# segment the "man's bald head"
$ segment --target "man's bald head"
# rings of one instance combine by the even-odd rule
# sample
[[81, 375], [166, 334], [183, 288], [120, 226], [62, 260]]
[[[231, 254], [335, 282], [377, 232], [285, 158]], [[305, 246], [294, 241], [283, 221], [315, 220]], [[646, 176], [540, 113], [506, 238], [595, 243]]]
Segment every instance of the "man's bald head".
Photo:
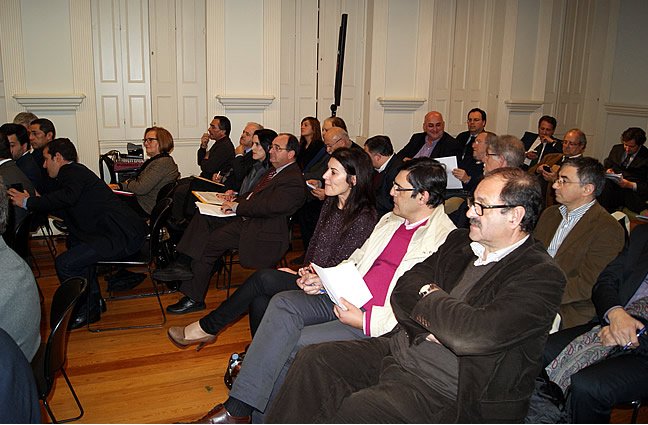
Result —
[[326, 149], [329, 154], [340, 148], [345, 147], [351, 147], [352, 143], [347, 132], [343, 129], [339, 127], [333, 127], [324, 134], [324, 142], [326, 146]]

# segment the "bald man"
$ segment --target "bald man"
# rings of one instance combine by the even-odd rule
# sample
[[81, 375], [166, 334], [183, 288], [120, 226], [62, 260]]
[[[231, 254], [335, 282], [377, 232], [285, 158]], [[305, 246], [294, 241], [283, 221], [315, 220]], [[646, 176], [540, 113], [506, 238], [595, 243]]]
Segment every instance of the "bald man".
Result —
[[418, 157], [425, 157], [438, 158], [451, 156], [455, 156], [459, 161], [462, 150], [462, 146], [451, 136], [445, 132], [445, 123], [442, 114], [436, 110], [426, 113], [423, 124], [423, 132], [413, 134], [408, 144], [398, 152], [397, 156], [404, 161]]

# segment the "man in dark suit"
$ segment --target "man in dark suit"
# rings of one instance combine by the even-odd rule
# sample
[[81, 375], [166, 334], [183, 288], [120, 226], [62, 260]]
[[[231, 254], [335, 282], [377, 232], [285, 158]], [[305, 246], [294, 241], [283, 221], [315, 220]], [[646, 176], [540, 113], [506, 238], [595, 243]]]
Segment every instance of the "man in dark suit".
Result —
[[618, 144], [612, 147], [609, 156], [603, 161], [608, 174], [622, 174], [622, 178], [607, 181], [605, 189], [598, 200], [608, 211], [612, 212], [619, 208], [626, 207], [631, 210], [638, 213], [647, 207], [646, 202], [648, 198], [648, 149], [644, 145], [646, 141], [646, 135], [643, 129], [632, 126], [623, 132], [621, 138], [622, 144]]
[[596, 202], [596, 195], [601, 192], [605, 181], [603, 166], [597, 159], [586, 157], [580, 157], [564, 163], [558, 173], [558, 178], [553, 184], [556, 191], [556, 199], [561, 205], [551, 206], [543, 212], [534, 231], [534, 236], [544, 245], [568, 278], [560, 308], [561, 328], [565, 329], [586, 323], [595, 316], [594, 307], [591, 301], [591, 290], [599, 274], [621, 251], [625, 242], [624, 230], [614, 218]]
[[395, 155], [391, 141], [389, 137], [384, 135], [378, 135], [368, 138], [365, 143], [364, 148], [370, 157], [374, 168], [373, 185], [374, 191], [376, 195], [376, 209], [379, 217], [393, 210], [394, 204], [393, 198], [390, 193], [396, 176], [402, 163], [399, 157]]
[[255, 131], [263, 129], [263, 125], [253, 122], [248, 122], [244, 128], [239, 139], [239, 144], [235, 149], [235, 156], [232, 162], [232, 167], [226, 179], [220, 181], [225, 184], [225, 189], [231, 189], [238, 192], [243, 180], [247, 176], [255, 161], [252, 156], [252, 141]]
[[[34, 196], [34, 188], [31, 182], [23, 172], [19, 168], [16, 163], [12, 158], [12, 153], [10, 149], [10, 143], [5, 134], [0, 132], [0, 176], [2, 176], [4, 184], [0, 190], [14, 187], [20, 190], [26, 190], [30, 195]], [[9, 221], [12, 231], [16, 229], [27, 215], [25, 210], [17, 206], [13, 206], [10, 213]], [[23, 126], [15, 125], [21, 128], [24, 130]]]
[[[56, 258], [55, 264], [58, 277], [61, 282], [70, 277], [81, 276], [88, 280], [89, 288], [89, 300], [87, 304], [85, 299], [81, 301], [71, 322], [71, 328], [83, 327], [87, 322], [87, 313], [91, 323], [99, 320], [101, 311], [105, 308], [94, 271], [94, 266], [98, 260], [113, 260], [126, 257], [138, 251], [144, 242], [148, 230], [145, 222], [130, 208], [120, 200], [104, 182], [86, 167], [76, 162], [78, 157], [76, 149], [69, 139], [59, 138], [48, 143], [43, 150], [44, 164], [50, 177], [58, 180], [59, 188], [41, 196], [30, 196], [27, 191], [21, 192], [11, 188], [9, 192], [13, 204], [31, 211], [46, 213], [55, 210], [62, 210], [65, 214], [69, 234], [67, 242], [68, 249]], [[90, 307], [89, 313], [86, 304]]]
[[423, 125], [423, 132], [413, 134], [410, 139], [407, 145], [398, 152], [398, 157], [403, 161], [417, 157], [425, 157], [438, 158], [450, 156], [454, 156], [458, 157], [461, 152], [461, 147], [454, 138], [444, 131], [445, 125], [442, 114], [436, 111], [426, 113]]
[[536, 180], [521, 170], [507, 168], [495, 171], [484, 178], [478, 186], [468, 214], [471, 221], [470, 231], [459, 229], [451, 233], [437, 252], [405, 273], [398, 281], [391, 296], [391, 304], [398, 323], [394, 331], [386, 336], [358, 341], [325, 343], [307, 346], [298, 353], [285, 382], [266, 417], [268, 423], [372, 423], [376, 422], [431, 423], [521, 422], [527, 413], [528, 401], [541, 365], [542, 352], [548, 331], [558, 309], [565, 281], [563, 273], [540, 244], [530, 236], [540, 210], [540, 195]]
[[25, 127], [19, 124], [7, 123], [0, 126], [0, 133], [4, 133], [8, 137], [11, 151], [12, 157], [18, 167], [27, 177], [35, 188], [40, 187], [42, 179], [42, 164], [37, 164], [30, 150], [29, 138], [29, 134]]
[[526, 158], [524, 164], [523, 169], [527, 169], [535, 165], [542, 160], [545, 155], [555, 153], [562, 153], [562, 148], [561, 141], [553, 136], [557, 125], [557, 120], [551, 116], [545, 115], [540, 118], [538, 122], [538, 133], [529, 132], [525, 132], [521, 139], [524, 144], [526, 153]]
[[[215, 116], [211, 122], [207, 132], [202, 135], [200, 142], [200, 146], [197, 152], [197, 162], [201, 170], [200, 176], [207, 179], [213, 179], [217, 173], [225, 173], [230, 169], [232, 161], [234, 157], [234, 147], [229, 137], [231, 129], [231, 122], [226, 116]], [[210, 140], [214, 140], [213, 145], [207, 150], [208, 145]]]
[[205, 305], [204, 301], [215, 262], [229, 249], [238, 249], [242, 267], [259, 269], [275, 266], [287, 249], [289, 244], [288, 217], [295, 213], [306, 200], [306, 186], [300, 169], [295, 160], [299, 150], [299, 142], [294, 135], [284, 133], [277, 136], [273, 142], [269, 154], [272, 166], [249, 193], [241, 194], [236, 201], [223, 203], [221, 209], [223, 213], [235, 213], [236, 217], [226, 218], [216, 218], [195, 214], [177, 247], [177, 251], [182, 254], [177, 260], [165, 268], [156, 271], [153, 276], [162, 281], [183, 281], [179, 289], [185, 295], [176, 303], [167, 307], [168, 312], [174, 314], [183, 314], [204, 309]]
[[592, 291], [592, 301], [596, 309], [596, 318], [590, 323], [550, 335], [545, 349], [544, 360], [545, 365], [549, 365], [572, 340], [590, 330], [598, 323], [602, 326], [599, 336], [602, 344], [608, 346], [630, 347], [629, 351], [623, 355], [605, 359], [582, 369], [571, 376], [570, 406], [572, 423], [609, 423], [611, 410], [614, 405], [648, 397], [648, 338], [644, 335], [638, 339], [636, 334], [647, 322], [645, 317], [640, 320], [630, 315], [625, 309], [632, 303], [648, 296], [648, 225], [639, 225], [632, 231], [628, 247], [602, 271]]
[[55, 180], [49, 177], [47, 170], [43, 166], [44, 160], [43, 151], [49, 142], [56, 138], [56, 130], [53, 123], [49, 119], [43, 118], [39, 118], [31, 122], [29, 130], [29, 138], [32, 149], [32, 155], [36, 164], [40, 167], [41, 177], [40, 186], [36, 185], [36, 189], [39, 193], [43, 194], [56, 189], [57, 185]]
[[467, 119], [468, 130], [457, 135], [456, 139], [458, 143], [462, 148], [462, 152], [458, 158], [458, 165], [456, 169], [452, 170], [452, 174], [462, 182], [463, 187], [463, 191], [457, 192], [451, 190], [447, 192], [449, 196], [459, 196], [471, 194], [477, 185], [483, 173], [483, 166], [480, 160], [473, 154], [475, 140], [484, 130], [486, 124], [487, 118], [486, 112], [478, 108], [474, 108], [469, 111]]

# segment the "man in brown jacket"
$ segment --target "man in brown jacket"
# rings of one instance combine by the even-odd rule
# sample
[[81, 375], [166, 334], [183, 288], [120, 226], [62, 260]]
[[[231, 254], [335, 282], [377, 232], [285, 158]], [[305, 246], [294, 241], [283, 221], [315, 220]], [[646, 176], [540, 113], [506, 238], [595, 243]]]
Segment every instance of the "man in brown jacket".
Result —
[[559, 205], [551, 206], [543, 212], [533, 234], [545, 246], [567, 277], [567, 282], [560, 307], [561, 329], [569, 328], [586, 323], [595, 317], [595, 310], [591, 300], [592, 288], [601, 272], [618, 254], [622, 250], [625, 239], [623, 228], [619, 224], [595, 199], [603, 188], [605, 179], [603, 166], [598, 160], [588, 157], [581, 157], [567, 160], [558, 171], [558, 178], [553, 184]]

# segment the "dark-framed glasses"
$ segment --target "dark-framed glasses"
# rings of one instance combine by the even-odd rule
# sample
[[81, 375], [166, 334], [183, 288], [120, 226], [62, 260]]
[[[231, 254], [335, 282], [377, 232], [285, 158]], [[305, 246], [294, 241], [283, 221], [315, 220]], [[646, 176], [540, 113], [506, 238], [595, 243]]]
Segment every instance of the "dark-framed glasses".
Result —
[[403, 188], [399, 186], [396, 182], [394, 182], [392, 187], [394, 191], [399, 192], [413, 191], [416, 189], [414, 188]]
[[154, 141], [158, 141], [158, 139], [156, 138], [145, 138], [141, 140], [143, 141], [141, 142], [146, 143], [150, 143]]
[[473, 197], [468, 197], [466, 200], [468, 207], [474, 210], [475, 213], [479, 216], [483, 216], [484, 210], [493, 209], [515, 208], [518, 205], [501, 204], [503, 205], [488, 205], [480, 203], [475, 201]]

